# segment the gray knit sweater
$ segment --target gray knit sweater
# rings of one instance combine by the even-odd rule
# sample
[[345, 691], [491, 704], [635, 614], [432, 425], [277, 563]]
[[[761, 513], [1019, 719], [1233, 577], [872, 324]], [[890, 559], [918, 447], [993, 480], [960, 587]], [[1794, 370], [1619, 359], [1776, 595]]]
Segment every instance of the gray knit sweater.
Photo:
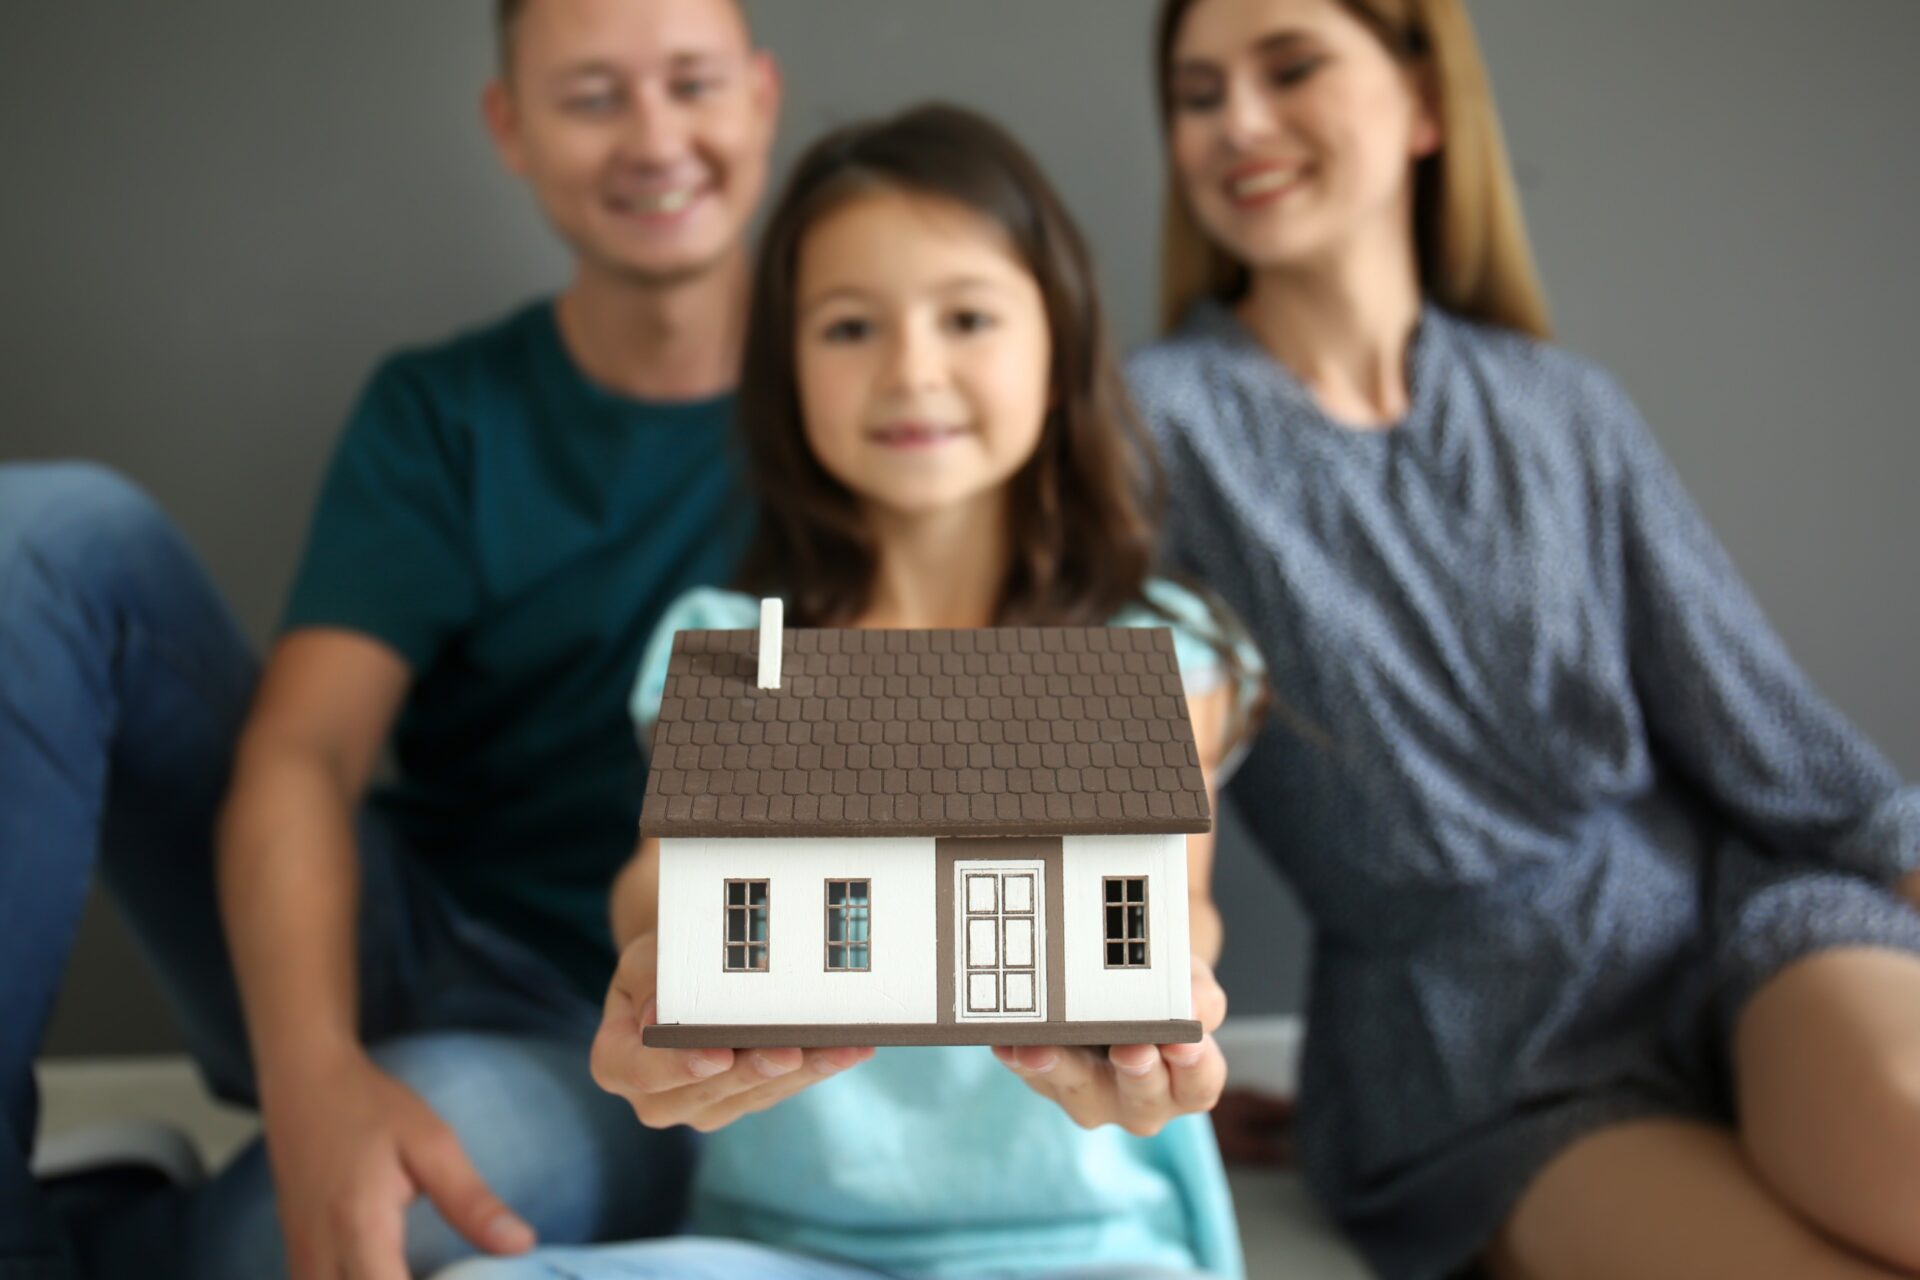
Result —
[[1441, 1277], [1478, 1253], [1540, 1165], [1584, 1131], [1647, 1112], [1726, 1117], [1727, 1028], [1752, 991], [1794, 958], [1825, 947], [1864, 943], [1920, 950], [1920, 918], [1884, 888], [1920, 860], [1920, 795], [1810, 684], [1788, 655], [1621, 389], [1598, 369], [1554, 348], [1427, 308], [1409, 356], [1412, 410], [1394, 430], [1362, 433], [1337, 426], [1224, 308], [1204, 303], [1177, 334], [1135, 355], [1128, 372], [1162, 448], [1173, 494], [1169, 558], [1220, 591], [1250, 625], [1287, 711], [1264, 733], [1232, 789], [1266, 850], [1297, 886], [1316, 928], [1300, 1138], [1309, 1178], [1387, 1277]]

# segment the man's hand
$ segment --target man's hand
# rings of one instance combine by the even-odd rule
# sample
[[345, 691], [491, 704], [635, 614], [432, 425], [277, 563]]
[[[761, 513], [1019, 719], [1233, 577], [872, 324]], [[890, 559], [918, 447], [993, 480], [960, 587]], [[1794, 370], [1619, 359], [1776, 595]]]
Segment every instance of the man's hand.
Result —
[[298, 1079], [266, 1080], [263, 1119], [293, 1280], [409, 1280], [404, 1255], [404, 1213], [416, 1196], [425, 1195], [455, 1230], [484, 1252], [515, 1255], [533, 1247], [535, 1235], [482, 1181], [453, 1132], [415, 1092], [380, 1069], [357, 1048], [336, 1065], [303, 1067]]
[[592, 1074], [600, 1087], [629, 1101], [641, 1123], [656, 1129], [686, 1124], [703, 1133], [719, 1129], [746, 1114], [762, 1111], [820, 1081], [872, 1057], [873, 1048], [839, 1048], [805, 1051], [795, 1048], [746, 1050], [712, 1049], [688, 1051], [648, 1048], [642, 1041], [643, 1028], [656, 1022], [657, 946], [655, 934], [645, 932], [624, 949], [605, 1004], [602, 1024], [592, 1048]]
[[1058, 1103], [1080, 1126], [1090, 1129], [1113, 1123], [1138, 1136], [1152, 1136], [1179, 1115], [1210, 1111], [1220, 1097], [1226, 1081], [1226, 1063], [1212, 1035], [1224, 1018], [1227, 1000], [1209, 965], [1197, 956], [1192, 959], [1193, 1009], [1204, 1030], [1199, 1044], [1112, 1046], [1103, 1057], [1083, 1048], [1045, 1046], [995, 1047], [994, 1054], [1038, 1093]]

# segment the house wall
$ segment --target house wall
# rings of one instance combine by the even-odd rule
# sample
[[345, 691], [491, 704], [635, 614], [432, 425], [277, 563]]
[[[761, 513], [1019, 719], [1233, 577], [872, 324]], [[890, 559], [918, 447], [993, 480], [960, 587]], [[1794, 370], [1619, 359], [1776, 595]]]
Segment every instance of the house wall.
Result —
[[[1180, 835], [1066, 836], [1063, 842], [1064, 951], [1066, 974], [1066, 1018], [1075, 1021], [1191, 1018], [1190, 954], [1186, 882], [1185, 837]], [[1149, 969], [1109, 969], [1104, 966], [1102, 899], [1104, 877], [1118, 875], [1148, 876]]]
[[[912, 1023], [936, 1020], [934, 840], [920, 839], [749, 839], [663, 840], [661, 849], [659, 1018], [662, 1023], [742, 1024], [746, 1023], [800, 1024], [859, 1022]], [[825, 881], [829, 878], [867, 878], [871, 883], [872, 971], [862, 973], [825, 971]], [[728, 973], [723, 969], [724, 883], [729, 878], [766, 878], [769, 883], [769, 973]]]

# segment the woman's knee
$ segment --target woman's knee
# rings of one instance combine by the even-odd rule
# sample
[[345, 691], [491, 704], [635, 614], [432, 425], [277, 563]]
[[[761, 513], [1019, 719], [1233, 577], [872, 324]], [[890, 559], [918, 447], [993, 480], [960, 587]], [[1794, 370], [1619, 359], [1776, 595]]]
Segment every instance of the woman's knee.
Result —
[[1920, 959], [1894, 951], [1845, 950], [1818, 954], [1782, 972], [1755, 996], [1741, 1017], [1734, 1044], [1741, 1142], [1758, 1171], [1776, 1192], [1825, 1229], [1872, 1254], [1910, 1269], [1920, 1269], [1920, 1217], [1911, 1210], [1920, 1200]]
[[1756, 1176], [1730, 1131], [1686, 1120], [1642, 1119], [1595, 1131], [1563, 1151], [1538, 1174], [1481, 1262], [1496, 1280], [1557, 1280], [1562, 1277], [1634, 1276], [1640, 1280], [1681, 1280], [1711, 1274], [1737, 1275], [1754, 1280], [1893, 1280], [1893, 1274], [1817, 1232]]

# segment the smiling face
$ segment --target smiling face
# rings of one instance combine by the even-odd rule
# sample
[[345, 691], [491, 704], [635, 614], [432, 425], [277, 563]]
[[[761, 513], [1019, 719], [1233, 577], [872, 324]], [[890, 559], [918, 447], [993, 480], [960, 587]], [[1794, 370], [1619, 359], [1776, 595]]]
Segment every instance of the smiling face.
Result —
[[738, 250], [764, 187], [778, 111], [779, 79], [769, 56], [754, 49], [736, 0], [530, 0], [514, 24], [505, 73], [486, 92], [487, 122], [507, 166], [529, 183], [550, 222], [588, 267], [647, 283], [666, 284], [700, 276]]
[[1440, 146], [1440, 130], [1416, 68], [1396, 58], [1342, 0], [1197, 0], [1181, 22], [1173, 43], [1168, 90], [1171, 160], [1196, 219], [1211, 239], [1254, 271], [1321, 264], [1377, 231], [1411, 238], [1412, 163]]
[[1032, 457], [1041, 437], [1049, 407], [1050, 336], [1041, 288], [990, 221], [949, 201], [882, 190], [855, 198], [820, 219], [805, 235], [798, 254], [794, 342], [800, 405], [808, 447], [826, 471], [869, 506], [900, 514], [924, 514], [1000, 495], [1009, 479]]

